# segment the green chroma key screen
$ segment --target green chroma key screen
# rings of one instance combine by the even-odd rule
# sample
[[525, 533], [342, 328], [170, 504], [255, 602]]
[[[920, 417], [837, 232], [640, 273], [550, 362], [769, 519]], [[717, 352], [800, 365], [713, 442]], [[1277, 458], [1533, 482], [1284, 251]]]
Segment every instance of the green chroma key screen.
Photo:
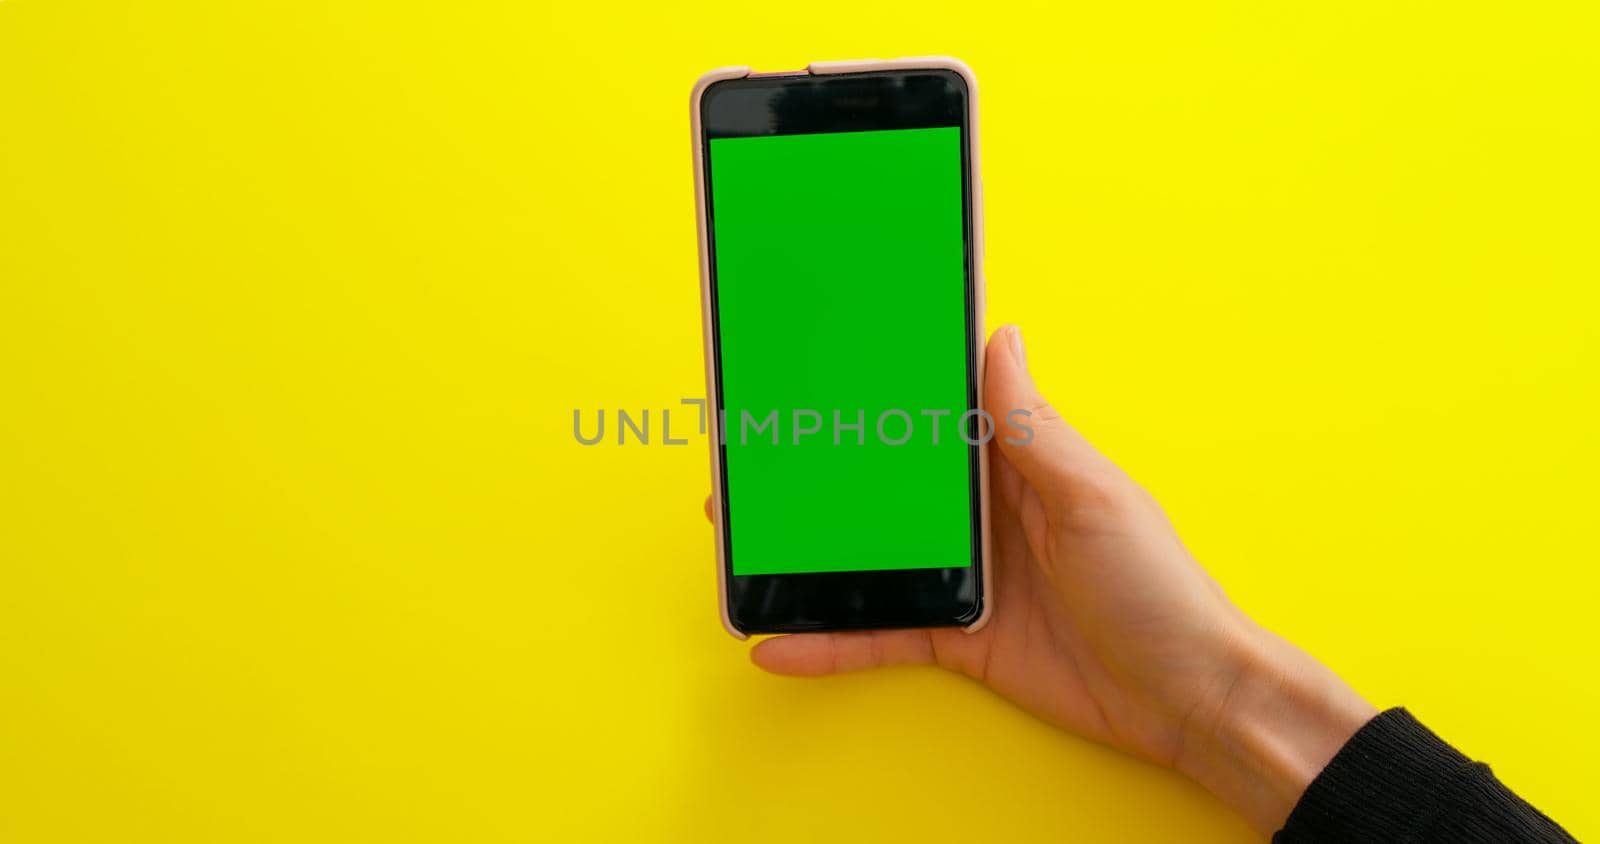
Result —
[[731, 566], [735, 575], [964, 567], [973, 564], [969, 447], [957, 426], [968, 405], [961, 132], [959, 127], [711, 139], [709, 143], [717, 314], [723, 401]]

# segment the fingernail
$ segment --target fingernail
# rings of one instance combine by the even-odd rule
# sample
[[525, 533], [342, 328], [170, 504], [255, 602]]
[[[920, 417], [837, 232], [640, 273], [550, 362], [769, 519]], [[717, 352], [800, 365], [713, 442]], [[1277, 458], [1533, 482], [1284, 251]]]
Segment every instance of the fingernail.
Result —
[[1022, 338], [1020, 327], [1013, 325], [1010, 330], [1010, 336], [1013, 353], [1021, 363], [1026, 364], [1026, 353], [1024, 344]]

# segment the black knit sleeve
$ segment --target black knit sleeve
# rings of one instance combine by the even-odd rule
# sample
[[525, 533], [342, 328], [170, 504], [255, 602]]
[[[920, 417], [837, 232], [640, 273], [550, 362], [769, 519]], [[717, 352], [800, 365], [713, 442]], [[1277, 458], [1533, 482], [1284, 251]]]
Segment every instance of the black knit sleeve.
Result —
[[1514, 844], [1575, 841], [1562, 828], [1511, 792], [1495, 778], [1486, 764], [1472, 762], [1421, 724], [1404, 709], [1396, 707], [1375, 717], [1352, 737], [1308, 788], [1272, 842], [1295, 844], [1314, 842], [1381, 842], [1388, 844], [1479, 844]]

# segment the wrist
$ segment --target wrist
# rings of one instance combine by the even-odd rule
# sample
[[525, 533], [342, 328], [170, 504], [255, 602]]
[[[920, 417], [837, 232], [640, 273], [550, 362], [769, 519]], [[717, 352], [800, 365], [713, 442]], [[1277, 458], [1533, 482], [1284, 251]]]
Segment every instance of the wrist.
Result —
[[1351, 736], [1378, 712], [1328, 668], [1301, 650], [1244, 618], [1236, 634], [1228, 637], [1223, 663], [1224, 680], [1215, 699], [1198, 706], [1184, 725], [1184, 748], [1174, 765], [1234, 807], [1263, 833], [1279, 829], [1304, 791]]

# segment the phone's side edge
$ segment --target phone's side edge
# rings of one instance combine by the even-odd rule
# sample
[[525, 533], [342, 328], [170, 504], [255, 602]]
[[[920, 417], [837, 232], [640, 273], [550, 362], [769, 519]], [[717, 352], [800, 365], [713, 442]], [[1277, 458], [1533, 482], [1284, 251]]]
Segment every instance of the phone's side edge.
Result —
[[[984, 395], [985, 355], [986, 351], [983, 204], [979, 138], [978, 91], [975, 75], [968, 65], [953, 57], [933, 56], [883, 60], [877, 59], [810, 63], [809, 73], [820, 75], [892, 70], [944, 69], [960, 75], [967, 87], [968, 130], [967, 134], [974, 257], [974, 315], [971, 341], [975, 350], [976, 389], [980, 404]], [[979, 451], [979, 464], [982, 606], [978, 617], [963, 629], [968, 633], [975, 633], [985, 627], [993, 615], [995, 602], [990, 521], [990, 500], [988, 447]]]
[[711, 518], [714, 536], [716, 572], [720, 618], [724, 629], [737, 640], [748, 640], [748, 635], [735, 626], [730, 614], [726, 546], [723, 519], [724, 510], [720, 444], [722, 440], [719, 387], [716, 378], [714, 324], [712, 310], [710, 249], [705, 178], [705, 160], [708, 152], [703, 141], [701, 107], [704, 94], [711, 85], [723, 80], [743, 78], [751, 73], [747, 66], [717, 68], [705, 73], [696, 81], [691, 94], [691, 123], [702, 316], [703, 349], [705, 366], [705, 412], [711, 475]]
[[[971, 69], [964, 63], [952, 58], [943, 58], [941, 66], [960, 74], [968, 87], [968, 135], [973, 247], [974, 251], [974, 317], [972, 323], [972, 341], [975, 352], [976, 388], [980, 406], [984, 401], [986, 365], [986, 299], [984, 239], [984, 204], [980, 162], [978, 92], [976, 79]], [[995, 602], [991, 538], [991, 495], [989, 463], [989, 449], [986, 445], [979, 451], [981, 553], [983, 606], [977, 619], [963, 629], [969, 634], [976, 633], [988, 624], [994, 612]]]

